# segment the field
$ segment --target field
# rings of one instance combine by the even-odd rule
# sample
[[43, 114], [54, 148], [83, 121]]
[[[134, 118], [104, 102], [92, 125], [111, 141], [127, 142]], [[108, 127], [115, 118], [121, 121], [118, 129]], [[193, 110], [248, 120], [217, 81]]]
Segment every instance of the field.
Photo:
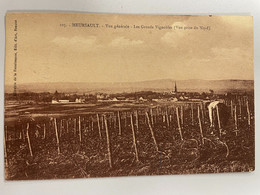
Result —
[[230, 110], [231, 116], [224, 128], [219, 120], [219, 114], [217, 109], [214, 113], [215, 126], [210, 128], [208, 113], [203, 102], [171, 102], [158, 103], [144, 102], [140, 103], [122, 102], [86, 104], [19, 104], [6, 102], [5, 107], [5, 171], [7, 180], [38, 179], [103, 177], [118, 176], [153, 175], [237, 172], [254, 171], [254, 101], [252, 97], [241, 96], [233, 99], [226, 99], [225, 103]]

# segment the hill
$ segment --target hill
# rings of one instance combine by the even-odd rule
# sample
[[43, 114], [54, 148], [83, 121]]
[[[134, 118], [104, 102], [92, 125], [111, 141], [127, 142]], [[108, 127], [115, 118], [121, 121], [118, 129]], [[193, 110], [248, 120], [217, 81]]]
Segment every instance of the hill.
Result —
[[[95, 82], [91, 83], [85, 82], [76, 82], [44, 83], [35, 83], [21, 84], [17, 85], [17, 92], [50, 92], [52, 93], [56, 91], [67, 93], [95, 93], [99, 92], [108, 93], [133, 92], [140, 91], [155, 91], [159, 92], [168, 91], [172, 91], [174, 88], [174, 84], [175, 80], [169, 79], [164, 79], [160, 80], [156, 80], [136, 82], [118, 82], [114, 83], [104, 82]], [[238, 92], [253, 92], [254, 88], [254, 80], [178, 80], [177, 82], [176, 80], [178, 91], [193, 92], [208, 92], [211, 88], [215, 93]], [[11, 85], [5, 85], [5, 93], [12, 93], [13, 89]]]

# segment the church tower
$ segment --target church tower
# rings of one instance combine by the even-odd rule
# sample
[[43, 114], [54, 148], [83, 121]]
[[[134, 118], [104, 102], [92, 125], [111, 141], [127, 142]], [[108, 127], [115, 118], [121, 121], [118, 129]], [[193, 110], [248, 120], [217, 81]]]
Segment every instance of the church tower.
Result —
[[176, 82], [175, 80], [175, 85], [174, 92], [177, 93], [177, 87]]

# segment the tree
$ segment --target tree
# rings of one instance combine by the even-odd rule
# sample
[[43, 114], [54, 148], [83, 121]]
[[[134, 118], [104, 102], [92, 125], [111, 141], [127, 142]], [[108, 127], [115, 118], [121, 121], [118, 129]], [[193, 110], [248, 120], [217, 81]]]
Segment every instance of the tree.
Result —
[[214, 90], [210, 89], [209, 92], [212, 94], [214, 94]]

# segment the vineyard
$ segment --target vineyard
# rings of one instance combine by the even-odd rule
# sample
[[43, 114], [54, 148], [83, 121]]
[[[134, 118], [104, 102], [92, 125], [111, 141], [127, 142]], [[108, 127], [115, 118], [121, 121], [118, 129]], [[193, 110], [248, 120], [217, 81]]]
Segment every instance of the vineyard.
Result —
[[254, 99], [250, 96], [238, 96], [232, 99], [225, 99], [225, 105], [230, 109], [230, 117], [227, 125], [223, 127], [220, 120], [218, 109], [214, 110], [214, 126], [210, 128], [208, 113], [203, 101], [199, 102], [149, 103], [136, 104], [130, 103], [115, 103], [95, 105], [90, 104], [58, 105], [28, 105], [6, 105], [5, 128], [5, 168], [7, 180], [37, 179], [102, 177], [119, 176], [156, 175], [198, 173], [243, 172], [254, 170]]

